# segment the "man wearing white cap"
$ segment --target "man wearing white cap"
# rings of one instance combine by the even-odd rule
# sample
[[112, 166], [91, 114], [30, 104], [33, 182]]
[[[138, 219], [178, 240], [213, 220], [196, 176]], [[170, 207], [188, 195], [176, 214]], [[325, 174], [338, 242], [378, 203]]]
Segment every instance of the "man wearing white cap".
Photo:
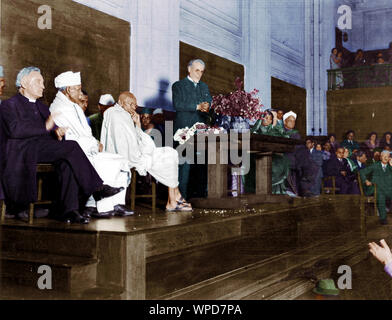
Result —
[[284, 129], [287, 134], [289, 134], [290, 138], [297, 139], [301, 139], [301, 137], [298, 131], [294, 129], [295, 127], [297, 116], [297, 114], [292, 111], [291, 111], [289, 112], [288, 112], [283, 115], [283, 119]]
[[89, 219], [79, 214], [79, 195], [86, 199], [92, 194], [97, 201], [114, 195], [122, 190], [122, 188], [115, 188], [105, 185], [79, 145], [73, 141], [64, 141], [65, 128], [55, 126], [53, 116], [49, 112], [48, 107], [38, 100], [43, 96], [44, 80], [39, 69], [35, 67], [23, 68], [17, 75], [16, 84], [19, 93], [1, 104], [2, 128], [5, 134], [7, 151], [5, 154], [5, 146], [1, 144], [0, 154], [6, 156], [2, 161], [3, 166], [2, 179], [8, 209], [13, 209], [11, 213], [22, 219], [20, 215], [29, 204], [37, 200], [36, 163], [53, 163], [59, 180], [58, 205], [57, 218], [68, 222], [83, 223], [88, 223]]
[[109, 94], [103, 94], [105, 95], [101, 95], [98, 106], [99, 112], [94, 114], [89, 117], [93, 136], [99, 141], [100, 141], [101, 131], [103, 119], [103, 115], [106, 110], [111, 107], [115, 104], [114, 98]]
[[[297, 145], [294, 152], [287, 153], [285, 154], [290, 162], [290, 173], [287, 179], [292, 192], [299, 195], [309, 197], [314, 195], [311, 191], [315, 184], [316, 177], [318, 172], [318, 168], [315, 162], [311, 159], [310, 154], [305, 146], [306, 145]], [[283, 117], [284, 129], [290, 138], [300, 140], [301, 138], [298, 130], [294, 129], [296, 124], [297, 114], [292, 111], [285, 113]]]
[[91, 128], [88, 124], [82, 109], [78, 104], [81, 94], [81, 77], [80, 72], [74, 73], [70, 71], [61, 74], [55, 78], [55, 86], [59, 90], [55, 98], [50, 107], [50, 111], [54, 116], [55, 123], [59, 126], [67, 128], [65, 139], [76, 141], [82, 149], [104, 182], [117, 187], [123, 187], [124, 190], [112, 197], [96, 202], [91, 196], [86, 205], [87, 209], [92, 217], [101, 218], [107, 218], [113, 215], [122, 216], [127, 216], [134, 213], [128, 210], [125, 206], [126, 189], [129, 184], [130, 178], [130, 170], [131, 166], [128, 160], [119, 155], [102, 152], [102, 145], [92, 134]]

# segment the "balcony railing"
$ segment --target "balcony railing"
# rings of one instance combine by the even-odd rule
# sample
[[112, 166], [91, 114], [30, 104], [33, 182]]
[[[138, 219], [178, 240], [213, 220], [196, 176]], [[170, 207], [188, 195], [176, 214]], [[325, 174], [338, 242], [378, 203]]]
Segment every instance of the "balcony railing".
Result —
[[366, 66], [337, 69], [327, 70], [328, 74], [328, 90], [335, 90], [339, 88], [349, 89], [352, 88], [362, 88], [377, 87], [392, 86], [392, 64], [379, 64], [381, 65]]

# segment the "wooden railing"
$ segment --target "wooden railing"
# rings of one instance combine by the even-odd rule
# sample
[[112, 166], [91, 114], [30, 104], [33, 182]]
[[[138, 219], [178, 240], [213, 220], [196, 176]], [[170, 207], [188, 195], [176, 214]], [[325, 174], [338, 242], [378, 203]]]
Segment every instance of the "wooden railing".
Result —
[[337, 69], [327, 70], [328, 74], [328, 90], [334, 90], [338, 89], [340, 83], [340, 88], [348, 89], [355, 88], [366, 88], [377, 87], [392, 86], [392, 64], [379, 64], [381, 65], [366, 66], [345, 68]]

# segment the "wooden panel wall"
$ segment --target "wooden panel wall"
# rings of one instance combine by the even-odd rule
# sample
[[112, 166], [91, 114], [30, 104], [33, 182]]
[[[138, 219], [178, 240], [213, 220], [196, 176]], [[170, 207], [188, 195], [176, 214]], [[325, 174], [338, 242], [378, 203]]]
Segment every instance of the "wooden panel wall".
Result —
[[202, 59], [206, 64], [206, 70], [204, 75], [202, 81], [208, 84], [211, 94], [214, 95], [222, 93], [225, 94], [235, 90], [234, 80], [238, 77], [243, 80], [244, 78], [244, 69], [243, 65], [234, 62], [211, 53], [192, 46], [182, 42], [180, 42], [180, 79], [184, 78], [188, 75], [187, 66], [189, 61], [198, 58]]
[[355, 131], [357, 140], [365, 140], [369, 132], [376, 131], [380, 138], [383, 133], [387, 131], [392, 131], [392, 87], [382, 87], [378, 88], [366, 88], [329, 91], [327, 93], [328, 133], [334, 132], [337, 136], [338, 140], [341, 140], [345, 132], [351, 129]]
[[302, 138], [304, 139], [306, 135], [306, 91], [305, 89], [291, 84], [273, 77], [272, 76], [271, 87], [271, 102], [272, 108], [277, 109], [283, 110], [284, 112], [293, 111], [297, 114], [296, 128], [300, 133]]
[[[44, 99], [45, 103], [51, 103], [56, 92], [54, 85], [54, 77], [67, 70], [82, 71], [82, 84], [84, 89], [88, 91], [90, 99], [89, 111], [94, 112], [100, 95], [106, 93], [110, 93], [116, 98], [120, 92], [129, 89], [130, 79], [130, 24], [126, 22], [69, 0], [1, 0], [1, 56], [0, 63], [4, 65], [7, 87], [3, 99], [11, 96], [16, 92], [14, 84], [18, 71], [25, 66], [36, 66], [40, 68], [44, 76], [46, 89]], [[38, 19], [43, 15], [38, 13], [38, 7], [46, 4], [52, 7], [52, 29], [40, 30], [37, 25]]]

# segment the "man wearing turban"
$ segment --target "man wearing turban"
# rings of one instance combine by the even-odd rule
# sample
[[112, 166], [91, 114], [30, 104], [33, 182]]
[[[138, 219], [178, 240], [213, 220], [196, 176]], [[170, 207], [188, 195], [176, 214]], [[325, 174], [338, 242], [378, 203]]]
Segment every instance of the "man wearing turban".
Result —
[[81, 77], [80, 72], [75, 73], [70, 71], [61, 74], [55, 78], [55, 85], [58, 90], [55, 98], [50, 107], [51, 114], [54, 114], [54, 120], [57, 126], [66, 127], [65, 139], [76, 141], [82, 149], [104, 182], [117, 187], [122, 187], [123, 191], [110, 198], [96, 202], [90, 197], [86, 205], [90, 211], [90, 215], [97, 218], [107, 218], [113, 215], [126, 216], [133, 214], [133, 212], [128, 210], [125, 206], [126, 189], [130, 181], [130, 164], [128, 160], [119, 155], [102, 152], [103, 148], [102, 144], [92, 135], [92, 131], [89, 125], [82, 109], [78, 104], [78, 102], [82, 94], [81, 89]]

